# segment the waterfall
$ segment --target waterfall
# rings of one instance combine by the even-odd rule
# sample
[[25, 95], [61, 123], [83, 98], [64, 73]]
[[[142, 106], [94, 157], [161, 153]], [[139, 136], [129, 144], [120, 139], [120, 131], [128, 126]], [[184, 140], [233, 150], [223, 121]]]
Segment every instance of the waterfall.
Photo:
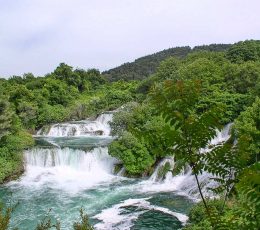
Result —
[[[119, 162], [114, 158], [109, 156], [107, 147], [96, 147], [90, 151], [81, 150], [82, 148], [75, 149], [74, 146], [83, 146], [88, 145], [93, 146], [99, 146], [99, 143], [107, 143], [110, 141], [110, 129], [109, 122], [112, 121], [113, 115], [112, 113], [103, 113], [94, 120], [86, 120], [55, 124], [48, 128], [45, 127], [38, 131], [36, 137], [47, 142], [51, 143], [53, 147], [44, 148], [39, 146], [26, 151], [24, 155], [26, 166], [26, 171], [20, 182], [22, 184], [35, 187], [44, 185], [57, 188], [61, 188], [68, 191], [76, 191], [93, 187], [101, 183], [105, 183], [116, 177], [113, 174], [114, 165]], [[63, 144], [67, 144], [68, 148]], [[98, 138], [100, 136], [103, 138]]]
[[[171, 171], [174, 167], [174, 158], [172, 157], [167, 157], [163, 159], [158, 165], [155, 169], [155, 170], [151, 176], [150, 176], [149, 180], [154, 182], [159, 181], [161, 181], [163, 179], [161, 175], [160, 174], [160, 170], [161, 170], [165, 167], [166, 163], [169, 163]], [[169, 175], [170, 173], [171, 175], [171, 172], [167, 172], [165, 176], [165, 180]]]
[[[164, 178], [159, 175], [160, 171], [165, 165], [168, 162], [170, 165], [170, 170], [174, 170], [174, 157], [167, 157], [160, 162], [157, 166], [154, 172], [149, 179], [150, 185], [145, 184], [141, 191], [152, 192], [174, 191], [178, 190], [181, 194], [189, 196], [196, 199], [200, 199], [200, 195], [194, 175], [192, 175], [192, 171], [190, 167], [188, 167], [180, 173], [174, 177], [171, 171], [167, 172]], [[204, 172], [198, 176], [201, 186], [203, 194], [207, 197], [211, 197], [215, 194], [209, 189], [217, 186], [217, 182], [209, 179], [214, 175]], [[230, 130], [232, 124], [227, 124], [221, 131], [217, 130], [215, 138], [210, 141], [209, 145], [217, 145], [227, 141], [230, 136]], [[207, 149], [201, 151], [206, 152], [211, 150]]]
[[79, 190], [86, 189], [104, 182], [109, 181], [114, 178], [113, 171], [114, 165], [118, 163], [116, 159], [108, 155], [108, 151], [106, 147], [99, 147], [101, 148], [96, 148], [91, 151], [87, 152], [81, 150], [66, 148], [62, 149], [58, 148], [50, 148], [46, 149], [42, 148], [34, 148], [25, 152], [26, 172], [22, 178], [20, 183], [26, 185], [32, 185], [33, 187], [37, 187], [37, 185], [46, 185], [51, 187], [60, 188], [69, 191], [77, 192]]
[[[114, 165], [118, 163], [116, 159], [109, 156], [107, 148], [100, 147], [88, 152], [79, 149], [61, 148], [33, 148], [25, 153], [25, 160], [27, 164], [27, 170], [24, 178], [24, 182], [36, 182], [40, 184], [50, 182], [55, 186], [68, 187], [70, 186], [75, 189], [81, 187], [85, 188], [93, 186], [101, 182], [108, 181], [116, 177], [113, 172]], [[154, 192], [177, 191], [196, 199], [200, 197], [195, 178], [192, 174], [192, 170], [188, 167], [177, 175], [173, 176], [172, 172], [174, 171], [175, 162], [173, 157], [165, 157], [157, 166], [154, 172], [146, 182], [145, 180], [141, 186], [141, 191]], [[69, 137], [67, 136], [78, 137], [82, 136], [89, 139], [91, 135], [96, 137], [102, 135], [109, 138], [110, 130], [109, 122], [112, 120], [113, 113], [104, 113], [99, 116], [93, 121], [88, 120], [76, 122], [56, 124], [51, 126], [47, 132], [40, 130], [37, 134], [46, 137]], [[210, 151], [210, 146], [220, 144], [226, 141], [230, 136], [230, 132], [231, 124], [227, 124], [222, 131], [216, 130], [216, 136], [209, 143], [207, 148], [200, 150], [205, 153]], [[208, 179], [213, 176], [205, 172], [198, 176], [203, 193], [210, 197], [214, 195], [209, 189], [215, 187], [217, 183]], [[122, 177], [126, 169], [122, 168], [117, 176]], [[85, 142], [88, 140], [82, 140]]]
[[123, 166], [117, 174], [117, 176], [123, 177], [126, 171], [124, 167]]
[[214, 137], [210, 142], [210, 145], [217, 145], [221, 143], [226, 142], [230, 137], [230, 131], [233, 123], [230, 123], [226, 125], [222, 130], [217, 130], [216, 133], [215, 139]]
[[108, 150], [104, 147], [99, 147], [101, 148], [96, 148], [89, 152], [86, 152], [81, 150], [66, 148], [62, 149], [58, 148], [47, 148], [49, 149], [41, 148], [34, 148], [25, 152], [25, 160], [28, 166], [45, 167], [45, 168], [52, 167], [67, 166], [72, 167], [79, 170], [87, 170], [91, 171], [91, 169], [100, 167], [101, 164], [103, 168], [106, 168], [111, 173], [113, 168], [114, 163], [114, 159], [108, 155]]
[[110, 132], [110, 129], [109, 122], [112, 121], [113, 115], [112, 113], [104, 113], [99, 116], [98, 116], [96, 120], [92, 121], [90, 120], [86, 120], [74, 122], [62, 123], [55, 124], [50, 127], [47, 130], [43, 128], [38, 131], [36, 136], [55, 137], [79, 136], [109, 136]]

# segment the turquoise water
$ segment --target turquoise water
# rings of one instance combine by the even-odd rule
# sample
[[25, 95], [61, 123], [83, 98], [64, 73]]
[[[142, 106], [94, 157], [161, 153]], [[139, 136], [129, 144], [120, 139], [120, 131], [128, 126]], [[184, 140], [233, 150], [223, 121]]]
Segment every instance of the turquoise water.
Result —
[[10, 182], [6, 185], [0, 187], [0, 198], [9, 205], [18, 203], [12, 215], [11, 224], [10, 228], [17, 227], [21, 230], [32, 230], [36, 228], [37, 223], [45, 217], [47, 213], [54, 220], [60, 221], [62, 229], [72, 229], [73, 222], [79, 218], [79, 211], [82, 207], [90, 218], [91, 223], [95, 226], [95, 229], [120, 229], [124, 230], [128, 229], [139, 230], [157, 229], [161, 230], [174, 229], [180, 229], [187, 219], [186, 214], [194, 202], [186, 196], [180, 195], [180, 191], [169, 181], [156, 181], [150, 178], [136, 179], [130, 179], [113, 174], [113, 167], [118, 161], [108, 155], [106, 145], [111, 142], [112, 138], [108, 136], [96, 136], [48, 137], [36, 137], [37, 142], [37, 146], [25, 152], [26, 172], [19, 180]]
[[[71, 194], [57, 189], [51, 189], [47, 187], [39, 189], [17, 186], [10, 186], [1, 189], [1, 197], [6, 201], [11, 199], [13, 203], [19, 201], [19, 204], [13, 214], [12, 222], [11, 226], [24, 230], [29, 229], [34, 229], [38, 221], [44, 218], [47, 212], [51, 209], [50, 216], [57, 220], [61, 221], [63, 229], [71, 229], [72, 223], [79, 217], [79, 210], [82, 206], [90, 217], [93, 224], [101, 223], [100, 229], [129, 229], [128, 227], [132, 226], [132, 229], [178, 229], [183, 225], [175, 216], [156, 210], [148, 205], [142, 205], [141, 203], [145, 198], [149, 198], [148, 202], [154, 206], [167, 208], [168, 210], [180, 213], [186, 213], [192, 204], [190, 200], [185, 197], [170, 193], [143, 194], [135, 191], [134, 186], [137, 182], [131, 181], [122, 181], [107, 185], [102, 185], [75, 194]], [[139, 199], [140, 203], [132, 203], [121, 208], [113, 207], [130, 199]], [[101, 211], [111, 209], [111, 211], [104, 215], [102, 220], [95, 218]], [[113, 214], [118, 212], [119, 208], [121, 213], [122, 217], [118, 219]], [[110, 225], [109, 221], [113, 222]]]

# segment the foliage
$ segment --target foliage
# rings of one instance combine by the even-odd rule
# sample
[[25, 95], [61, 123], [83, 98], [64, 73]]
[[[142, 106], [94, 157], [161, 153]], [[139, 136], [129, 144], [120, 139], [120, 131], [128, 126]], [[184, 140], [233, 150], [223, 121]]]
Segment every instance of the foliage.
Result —
[[[83, 209], [80, 209], [80, 222], [74, 222], [73, 225], [73, 229], [76, 230], [94, 230], [94, 229], [89, 222], [89, 219], [87, 215], [85, 214], [84, 213]], [[49, 215], [49, 211], [46, 216], [44, 218], [37, 226], [35, 230], [49, 230], [55, 228], [56, 230], [60, 230], [61, 228], [60, 222], [53, 223], [53, 222]]]
[[0, 183], [1, 183], [6, 180], [17, 177], [22, 171], [23, 173], [23, 165], [22, 150], [31, 146], [35, 143], [32, 137], [26, 132], [22, 130], [20, 131], [9, 135], [4, 138], [0, 143]]
[[[259, 161], [257, 157], [259, 154], [259, 148], [258, 144], [260, 127], [258, 126], [259, 120], [259, 100], [257, 97], [254, 104], [246, 109], [236, 120], [233, 127], [233, 132], [236, 138], [236, 145], [233, 144], [232, 139], [222, 146], [217, 146], [209, 153], [204, 156], [206, 164], [204, 169], [216, 176], [213, 179], [218, 181], [220, 186], [214, 190], [216, 192], [222, 192], [226, 190], [226, 193], [222, 207], [222, 213], [219, 213], [218, 219], [217, 229], [259, 229], [260, 225], [259, 219], [260, 217], [260, 172]], [[187, 229], [201, 229], [205, 223], [205, 220], [200, 223], [191, 219], [192, 225], [188, 226]], [[223, 205], [228, 202], [228, 208]]]
[[256, 97], [256, 99], [254, 103], [243, 112], [241, 114], [236, 120], [234, 126], [234, 130], [236, 137], [240, 140], [244, 138], [248, 139], [247, 140], [248, 148], [247, 152], [251, 153], [251, 162], [255, 162], [259, 161], [259, 157], [260, 151], [259, 153], [260, 145], [260, 98]]
[[[21, 152], [34, 144], [30, 133], [43, 126], [50, 123], [94, 117], [103, 111], [120, 108], [111, 124], [112, 134], [117, 137], [109, 147], [109, 153], [121, 160], [129, 176], [148, 175], [163, 157], [174, 154], [178, 166], [174, 169], [175, 173], [187, 164], [191, 167], [200, 191], [203, 205], [199, 204], [192, 209], [190, 215], [190, 224], [185, 228], [190, 229], [259, 229], [259, 187], [260, 111], [260, 45], [259, 41], [249, 40], [232, 45], [218, 44], [194, 47], [176, 47], [147, 56], [102, 73], [95, 69], [76, 69], [62, 62], [52, 73], [37, 78], [31, 73], [0, 80], [0, 183], [7, 180], [23, 171]], [[209, 180], [215, 180], [220, 185], [213, 189], [223, 199], [211, 201], [205, 199], [200, 187], [198, 176], [203, 170], [215, 175]], [[214, 147], [208, 152], [202, 152], [223, 124], [234, 121], [231, 138], [225, 143]], [[74, 229], [91, 229], [87, 218], [81, 209], [81, 222], [74, 223]], [[47, 229], [54, 226], [47, 217], [39, 225], [39, 229]], [[1, 212], [4, 222], [9, 220], [8, 213]], [[163, 174], [169, 170], [169, 164], [161, 170]]]
[[179, 69], [181, 64], [180, 60], [174, 57], [171, 57], [161, 62], [156, 72], [155, 77], [158, 80], [174, 79], [178, 78], [178, 73], [177, 73]]
[[[201, 222], [205, 219], [207, 215], [203, 202], [200, 202], [193, 206], [189, 212], [189, 222], [194, 223], [192, 224], [197, 224]], [[214, 199], [210, 200], [207, 200], [208, 205], [210, 209], [213, 209], [220, 214], [221, 214], [222, 210], [223, 201], [218, 199]]]
[[215, 84], [220, 82], [223, 81], [222, 71], [220, 66], [211, 60], [209, 60], [205, 58], [199, 58], [190, 63], [189, 63], [185, 65], [180, 69], [179, 74], [179, 79], [185, 79], [192, 80], [192, 79], [196, 80], [200, 80], [204, 85], [204, 83]]
[[[15, 207], [5, 207], [1, 202], [0, 204], [0, 229], [3, 230], [8, 230], [9, 228], [12, 212], [14, 211]], [[59, 221], [54, 222], [53, 224], [53, 220], [50, 216], [50, 214], [51, 210], [49, 210], [45, 216], [37, 225], [35, 229], [36, 230], [47, 230], [54, 229], [59, 230], [61, 229], [61, 225]], [[94, 230], [94, 229], [89, 222], [89, 218], [88, 218], [87, 214], [84, 213], [83, 209], [80, 209], [80, 222], [77, 222], [77, 221], [73, 223], [73, 229], [76, 230]], [[14, 230], [19, 230], [19, 228], [15, 228]]]
[[13, 111], [11, 106], [6, 97], [0, 96], [0, 129], [1, 134], [0, 137], [0, 183], [10, 178], [15, 176], [23, 171], [23, 160], [21, 154], [23, 149], [33, 145], [33, 140], [31, 136], [26, 132], [22, 129], [19, 118]]
[[5, 208], [3, 204], [1, 202], [0, 205], [0, 229], [3, 230], [7, 230], [9, 229], [9, 225], [11, 217], [11, 215], [13, 208], [9, 207]]
[[7, 102], [3, 97], [1, 98], [0, 96], [0, 139], [9, 134], [10, 132], [11, 125], [13, 112], [11, 111], [9, 102]]
[[225, 110], [223, 112], [223, 116], [221, 119], [221, 124], [226, 124], [232, 122], [240, 113], [247, 106], [251, 103], [251, 96], [245, 94], [233, 93], [226, 91], [221, 91], [217, 90], [204, 97], [201, 97], [199, 102], [196, 106], [197, 112], [200, 113], [205, 110], [206, 110], [211, 107], [214, 106], [220, 105], [225, 106]]
[[113, 121], [111, 123], [110, 121], [111, 133], [114, 136], [121, 135], [123, 131], [127, 130], [129, 126], [134, 124], [134, 117], [133, 110], [137, 109], [140, 105], [138, 103], [134, 102], [131, 102], [127, 104], [123, 106], [124, 107], [119, 110], [121, 111], [116, 112], [113, 117]]
[[259, 229], [260, 225], [260, 182], [260, 163], [257, 162], [252, 165], [246, 168], [242, 172], [239, 177], [239, 182], [236, 186], [238, 193], [238, 200], [239, 202], [237, 206], [235, 207], [233, 216], [237, 217], [239, 219], [233, 222], [235, 227], [239, 227], [243, 229]]
[[60, 227], [60, 223], [58, 222], [54, 224], [53, 224], [51, 219], [47, 214], [42, 221], [41, 219], [41, 222], [38, 224], [37, 225], [35, 229], [36, 230], [49, 230], [55, 228], [56, 230], [60, 230], [61, 229]]
[[113, 156], [122, 161], [125, 167], [126, 171], [129, 175], [133, 175], [136, 176], [148, 173], [151, 167], [155, 162], [155, 158], [149, 154], [149, 153], [145, 145], [141, 141], [134, 137], [131, 133], [125, 132], [124, 132], [120, 138], [116, 141], [113, 142], [109, 147], [109, 152], [111, 156]]
[[247, 63], [235, 64], [229, 64], [225, 66], [224, 73], [224, 77], [225, 87], [232, 91], [236, 93], [240, 93], [244, 94], [249, 92], [253, 89], [254, 89], [255, 85], [260, 79], [260, 65], [259, 63], [251, 62], [245, 62]]
[[260, 59], [260, 41], [256, 40], [257, 41], [251, 40], [245, 40], [247, 41], [242, 41], [235, 44], [228, 49], [227, 54], [227, 58], [233, 62], [238, 63], [239, 63], [247, 61], [259, 61]]
[[85, 214], [84, 213], [83, 209], [80, 210], [80, 215], [81, 221], [79, 222], [75, 222], [73, 225], [74, 230], [94, 230], [94, 228], [90, 225], [89, 220], [87, 215]]
[[259, 183], [260, 178], [259, 173], [259, 162], [258, 165], [251, 166], [250, 168], [246, 169], [240, 177], [241, 181], [236, 185], [237, 189], [237, 195], [229, 199], [227, 206], [223, 211], [223, 200], [217, 200], [209, 201], [209, 205], [214, 204], [215, 216], [219, 219], [218, 224], [213, 228], [211, 225], [207, 215], [201, 203], [201, 202], [192, 207], [189, 214], [189, 224], [184, 228], [188, 230], [217, 229], [229, 229], [233, 230], [240, 229], [245, 230], [250, 229], [255, 230], [259, 229], [260, 225], [259, 216], [260, 218], [259, 206], [260, 202], [259, 195], [260, 190]]
[[151, 118], [154, 113], [154, 109], [147, 104], [140, 104], [136, 102], [131, 102], [123, 106], [118, 112], [114, 114], [113, 120], [110, 124], [111, 128], [111, 132], [113, 136], [120, 135], [125, 130], [131, 131], [129, 130], [135, 128], [139, 127], [143, 127]]
[[189, 54], [193, 52], [208, 51], [217, 52], [221, 52], [226, 50], [231, 46], [224, 44], [213, 44], [209, 45], [197, 46], [192, 49], [188, 46], [181, 47], [177, 47], [164, 50], [151, 55], [146, 56], [135, 60], [135, 61], [130, 63], [126, 63], [120, 66], [109, 70], [102, 73], [108, 80], [112, 81], [116, 81], [120, 79], [127, 80], [142, 80], [155, 73], [157, 69], [161, 62], [169, 58], [173, 57], [183, 59]]
[[56, 105], [52, 106], [48, 104], [44, 104], [39, 110], [39, 115], [37, 119], [38, 122], [37, 127], [41, 126], [45, 124], [57, 122], [61, 122], [65, 120], [68, 114], [66, 109], [61, 105]]
[[[253, 219], [257, 220], [259, 207], [259, 172], [255, 169], [248, 172], [246, 168], [250, 163], [250, 152], [255, 154], [259, 152], [259, 145], [255, 146], [254, 140], [250, 142], [246, 135], [238, 133], [238, 143], [234, 145], [231, 138], [230, 141], [215, 147], [209, 152], [205, 154], [201, 153], [201, 149], [205, 149], [209, 142], [214, 137], [216, 128], [220, 128], [219, 123], [221, 117], [222, 109], [218, 107], [213, 107], [198, 113], [195, 108], [199, 102], [203, 89], [199, 81], [194, 80], [178, 81], [168, 80], [163, 84], [159, 84], [154, 87], [150, 95], [153, 104], [163, 117], [171, 126], [167, 133], [159, 133], [171, 138], [171, 145], [174, 150], [175, 157], [189, 164], [195, 176], [207, 218], [209, 222], [209, 229], [227, 229], [227, 226], [231, 226], [230, 229], [236, 228], [234, 226], [238, 225], [242, 217], [244, 221], [243, 228], [251, 227], [255, 230], [258, 223]], [[223, 203], [220, 210], [223, 211], [228, 197], [236, 184], [237, 191], [240, 191], [239, 196], [246, 194], [248, 195], [246, 204], [250, 203], [250, 199], [256, 203], [251, 206], [251, 210], [239, 209], [241, 218], [233, 222], [235, 223], [230, 223], [229, 216], [223, 215], [223, 217], [219, 218], [220, 213], [210, 207], [209, 202], [206, 201], [200, 187], [198, 176], [204, 169], [216, 176], [210, 179], [215, 180], [219, 183], [219, 186], [213, 190], [218, 193], [225, 194]], [[258, 123], [259, 117], [259, 99], [257, 98], [255, 103], [243, 113], [238, 119], [241, 123], [237, 122], [238, 128], [243, 129], [249, 122], [249, 127]], [[251, 137], [254, 136], [257, 145], [259, 138], [259, 126], [252, 130]], [[247, 187], [244, 184], [244, 193], [239, 186], [243, 182], [251, 180], [245, 179], [251, 174], [252, 179]], [[195, 213], [197, 217], [190, 220], [196, 225], [196, 218], [203, 218], [204, 214]], [[231, 216], [236, 208], [229, 212]], [[199, 229], [200, 223], [194, 229]], [[239, 199], [238, 206], [241, 204]], [[250, 132], [246, 134], [250, 136]], [[246, 124], [247, 119], [250, 119]]]

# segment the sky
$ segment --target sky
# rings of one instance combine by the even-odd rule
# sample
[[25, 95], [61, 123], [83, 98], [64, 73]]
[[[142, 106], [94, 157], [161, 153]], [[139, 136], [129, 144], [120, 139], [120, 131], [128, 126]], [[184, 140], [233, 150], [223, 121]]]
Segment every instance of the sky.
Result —
[[187, 45], [191, 46], [215, 43], [234, 43], [241, 40], [252, 39], [260, 39], [260, 0], [0, 0], [0, 77], [6, 77], [30, 72], [37, 76], [42, 76], [53, 71], [62, 61], [76, 68], [97, 68], [103, 71], [117, 66], [126, 62], [130, 62], [139, 57], [172, 47]]

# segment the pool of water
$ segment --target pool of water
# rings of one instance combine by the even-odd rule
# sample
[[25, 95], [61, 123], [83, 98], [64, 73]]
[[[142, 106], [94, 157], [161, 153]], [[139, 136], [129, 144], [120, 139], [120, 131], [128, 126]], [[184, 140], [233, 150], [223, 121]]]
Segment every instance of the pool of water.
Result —
[[[88, 127], [88, 122], [69, 124], [67, 129], [65, 124], [51, 127], [49, 132], [60, 134], [56, 137], [46, 133], [42, 136], [35, 137], [37, 145], [24, 153], [26, 170], [20, 179], [0, 186], [0, 197], [3, 202], [9, 205], [17, 204], [12, 214], [10, 228], [17, 227], [21, 230], [34, 230], [36, 226], [47, 214], [54, 220], [60, 221], [62, 229], [72, 229], [73, 222], [79, 219], [79, 211], [82, 207], [88, 215], [95, 229], [103, 230], [125, 230], [130, 229], [137, 230], [160, 229], [164, 230], [171, 229], [180, 229], [187, 220], [187, 214], [194, 201], [182, 191], [180, 184], [185, 184], [186, 177], [182, 175], [173, 179], [172, 175], [168, 179], [156, 181], [156, 174], [150, 178], [130, 179], [113, 173], [113, 169], [118, 160], [108, 155], [107, 145], [114, 139], [108, 135], [109, 127], [106, 122], [111, 118], [111, 113], [107, 119], [104, 115]], [[98, 130], [103, 127], [105, 135], [71, 135], [76, 134], [81, 134], [93, 127]], [[61, 136], [65, 133], [73, 136]]]

